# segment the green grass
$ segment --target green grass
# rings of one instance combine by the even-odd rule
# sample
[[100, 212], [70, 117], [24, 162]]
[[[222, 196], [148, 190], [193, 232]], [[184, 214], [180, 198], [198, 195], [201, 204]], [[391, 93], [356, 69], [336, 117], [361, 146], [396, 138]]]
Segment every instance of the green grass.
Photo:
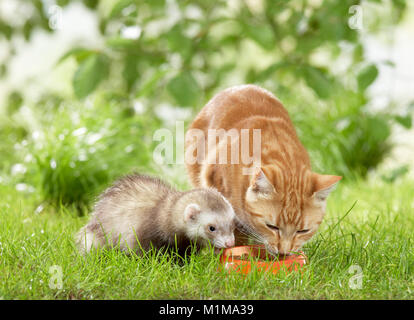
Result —
[[[9, 187], [0, 186], [0, 297], [4, 299], [251, 299], [412, 299], [414, 290], [414, 262], [413, 249], [414, 209], [414, 185], [412, 181], [405, 180], [390, 184], [377, 181], [344, 183], [333, 193], [329, 201], [328, 212], [319, 233], [304, 249], [310, 261], [303, 273], [294, 273], [276, 276], [254, 273], [245, 277], [238, 275], [227, 275], [217, 270], [219, 265], [218, 259], [207, 249], [200, 254], [191, 256], [183, 263], [179, 263], [168, 255], [153, 253], [146, 257], [130, 257], [116, 250], [99, 253], [95, 252], [85, 258], [76, 253], [72, 235], [87, 221], [87, 217], [78, 217], [76, 210], [46, 208], [39, 213], [34, 213], [40, 199], [37, 194], [22, 194]], [[54, 264], [62, 268], [63, 280], [61, 289], [51, 289], [49, 285], [52, 275], [49, 271]], [[360, 266], [363, 274], [361, 289], [351, 289], [349, 284], [355, 274], [350, 272], [352, 265]], [[356, 200], [355, 206], [349, 211]]]

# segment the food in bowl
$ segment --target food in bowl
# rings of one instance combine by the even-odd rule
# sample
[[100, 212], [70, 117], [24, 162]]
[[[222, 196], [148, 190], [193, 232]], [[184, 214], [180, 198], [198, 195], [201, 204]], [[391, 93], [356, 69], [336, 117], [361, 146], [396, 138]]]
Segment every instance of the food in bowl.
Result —
[[243, 274], [247, 274], [256, 269], [260, 272], [270, 272], [273, 274], [277, 274], [282, 269], [288, 272], [297, 271], [301, 270], [306, 263], [307, 259], [303, 252], [296, 254], [275, 256], [267, 251], [263, 245], [252, 245], [248, 246], [242, 246], [225, 249], [220, 258], [222, 264], [225, 270], [229, 272], [235, 272]]

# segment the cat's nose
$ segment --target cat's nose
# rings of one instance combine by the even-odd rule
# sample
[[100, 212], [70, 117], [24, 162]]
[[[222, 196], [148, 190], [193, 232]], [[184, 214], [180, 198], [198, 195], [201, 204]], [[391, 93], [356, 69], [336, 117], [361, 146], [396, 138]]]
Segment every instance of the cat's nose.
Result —
[[286, 241], [281, 241], [278, 246], [278, 248], [279, 254], [284, 255], [291, 255], [290, 248], [290, 243], [289, 243]]

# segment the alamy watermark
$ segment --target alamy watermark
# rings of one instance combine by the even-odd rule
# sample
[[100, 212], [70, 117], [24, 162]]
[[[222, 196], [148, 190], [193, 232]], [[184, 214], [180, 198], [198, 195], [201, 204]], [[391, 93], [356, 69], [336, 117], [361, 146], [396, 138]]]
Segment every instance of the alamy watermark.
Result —
[[53, 30], [58, 30], [62, 29], [63, 23], [62, 12], [62, 8], [59, 6], [57, 5], [53, 5], [49, 7], [48, 11], [49, 19], [48, 23], [50, 28]]
[[62, 267], [58, 265], [54, 265], [49, 268], [50, 279], [49, 280], [49, 288], [52, 289], [57, 289], [61, 290], [63, 287], [63, 274]]
[[[184, 124], [182, 121], [177, 121], [176, 126], [175, 135], [171, 130], [164, 128], [156, 130], [153, 135], [153, 141], [161, 142], [154, 148], [153, 157], [155, 163], [162, 164], [240, 164], [244, 164], [243, 174], [252, 174], [250, 167], [260, 167], [261, 163], [261, 129], [208, 129], [207, 132], [199, 129], [189, 129], [185, 135]], [[187, 144], [187, 148], [184, 152], [184, 140]]]
[[348, 12], [353, 15], [348, 19], [348, 25], [351, 29], [358, 30], [363, 30], [363, 10], [361, 5], [354, 5], [350, 7], [348, 11]]
[[362, 268], [358, 265], [351, 265], [348, 270], [348, 273], [352, 275], [349, 280], [348, 282], [349, 288], [354, 289], [362, 289], [363, 283], [363, 273]]

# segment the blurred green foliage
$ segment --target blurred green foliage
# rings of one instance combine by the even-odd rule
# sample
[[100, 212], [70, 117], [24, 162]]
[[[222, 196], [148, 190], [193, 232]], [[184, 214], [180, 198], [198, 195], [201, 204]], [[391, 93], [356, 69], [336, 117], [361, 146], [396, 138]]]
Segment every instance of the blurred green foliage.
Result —
[[[384, 159], [392, 148], [389, 140], [392, 124], [397, 123], [406, 128], [411, 128], [411, 114], [398, 115], [389, 110], [379, 113], [371, 113], [366, 107], [369, 100], [367, 91], [378, 75], [378, 66], [366, 61], [359, 31], [349, 27], [352, 6], [362, 4], [364, 8], [364, 31], [373, 33], [386, 26], [392, 26], [401, 21], [406, 8], [405, 1], [372, 0], [368, 1], [350, 0], [293, 1], [271, 0], [254, 1], [156, 0], [149, 1], [135, 0], [76, 1], [60, 0], [55, 3], [64, 9], [75, 2], [82, 3], [96, 14], [104, 43], [101, 47], [75, 46], [61, 57], [59, 64], [71, 59], [78, 65], [72, 79], [74, 98], [85, 104], [89, 95], [97, 91], [100, 100], [91, 113], [59, 106], [62, 102], [58, 96], [50, 96], [57, 108], [48, 111], [54, 119], [42, 124], [49, 137], [43, 149], [36, 151], [35, 163], [41, 176], [41, 188], [47, 198], [66, 203], [88, 203], [84, 196], [92, 185], [100, 185], [127, 168], [116, 165], [135, 159], [136, 163], [147, 165], [151, 151], [147, 144], [140, 154], [124, 154], [125, 143], [132, 143], [129, 134], [137, 124], [147, 123], [144, 131], [138, 130], [135, 135], [144, 135], [162, 125], [151, 107], [167, 102], [178, 108], [192, 108], [196, 113], [210, 97], [231, 84], [256, 83], [272, 91], [283, 101], [297, 126], [300, 137], [311, 154], [315, 168], [319, 171], [340, 174], [350, 177], [357, 175], [364, 176]], [[93, 113], [113, 117], [118, 133], [100, 141], [102, 151], [88, 163], [82, 162], [71, 168], [71, 160], [83, 147], [76, 144], [73, 137], [58, 138], [64, 130], [77, 130], [69, 120], [72, 112], [85, 116], [87, 130], [97, 131], [94, 125], [101, 126], [104, 121], [98, 116], [90, 129], [88, 121], [94, 118]], [[17, 26], [0, 19], [0, 36], [9, 40], [9, 55], [2, 64], [2, 74], [7, 75], [7, 62], [14, 54], [12, 38], [22, 36], [28, 41], [38, 28], [52, 32], [49, 9], [39, 0], [29, 2], [14, 0], [32, 8], [32, 14]], [[19, 109], [23, 102], [21, 93], [13, 91], [10, 95], [7, 111], [10, 118], [18, 119]], [[134, 115], [131, 105], [138, 99], [149, 105], [147, 117]], [[342, 71], [332, 66], [345, 55], [347, 67]], [[37, 102], [37, 113], [46, 104], [49, 97]], [[52, 160], [56, 162], [56, 171], [49, 165]], [[0, 132], [11, 129], [0, 126]], [[102, 170], [101, 161], [108, 165]]]
[[105, 102], [105, 97], [99, 97], [87, 106], [76, 103], [62, 104], [55, 110], [39, 110], [36, 115], [37, 128], [29, 139], [28, 147], [23, 150], [22, 158], [26, 159], [25, 164], [29, 169], [25, 177], [38, 186], [43, 199], [54, 206], [65, 205], [75, 205], [80, 212], [87, 206], [94, 197], [114, 179], [128, 172], [149, 167], [152, 159], [150, 151], [153, 146], [152, 137], [152, 130], [156, 125], [151, 117], [144, 115], [138, 116], [126, 113], [120, 108]]

